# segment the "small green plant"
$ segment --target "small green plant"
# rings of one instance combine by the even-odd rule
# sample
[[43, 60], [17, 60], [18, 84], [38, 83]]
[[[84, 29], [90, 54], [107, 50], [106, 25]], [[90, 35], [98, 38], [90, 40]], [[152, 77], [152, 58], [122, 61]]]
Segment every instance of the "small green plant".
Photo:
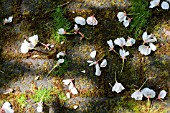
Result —
[[59, 7], [57, 7], [55, 11], [52, 15], [53, 19], [53, 25], [54, 29], [53, 32], [52, 37], [54, 37], [54, 38], [57, 42], [61, 42], [61, 41], [66, 39], [66, 36], [64, 35], [59, 35], [58, 33], [58, 29], [63, 28], [67, 31], [70, 29], [71, 25], [71, 24], [64, 16], [65, 10], [64, 10]]
[[130, 33], [136, 33], [134, 34], [136, 39], [140, 36], [141, 36], [143, 32], [147, 29], [148, 25], [148, 23], [151, 17], [151, 13], [149, 12], [148, 3], [150, 3], [146, 0], [130, 0], [131, 4], [131, 8], [130, 6], [128, 13], [133, 14], [133, 19], [130, 26]]
[[21, 94], [21, 95], [17, 97], [17, 101], [22, 109], [23, 108], [26, 106], [27, 103], [26, 100], [26, 95], [25, 94]]
[[35, 90], [35, 94], [31, 97], [34, 101], [34, 102], [38, 103], [36, 102], [50, 102], [52, 99], [51, 93], [51, 89], [48, 89], [45, 88], [41, 89]]

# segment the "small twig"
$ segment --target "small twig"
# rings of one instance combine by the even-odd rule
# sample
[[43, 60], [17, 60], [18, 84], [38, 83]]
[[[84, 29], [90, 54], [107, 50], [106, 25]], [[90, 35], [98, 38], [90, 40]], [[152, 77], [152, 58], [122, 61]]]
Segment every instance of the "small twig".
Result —
[[72, 0], [69, 1], [63, 4], [57, 6], [57, 7], [61, 7], [70, 3]]
[[48, 73], [46, 76], [47, 78], [49, 74], [58, 66], [59, 66], [58, 62], [57, 64], [53, 66], [53, 67]]

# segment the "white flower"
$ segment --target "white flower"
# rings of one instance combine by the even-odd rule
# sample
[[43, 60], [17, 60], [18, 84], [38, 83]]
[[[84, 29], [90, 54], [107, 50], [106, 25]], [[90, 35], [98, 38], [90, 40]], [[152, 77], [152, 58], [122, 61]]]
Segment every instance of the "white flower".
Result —
[[96, 63], [95, 67], [96, 69], [95, 74], [96, 76], [100, 76], [101, 75], [101, 71], [98, 63], [97, 65]]
[[4, 25], [7, 23], [11, 23], [13, 18], [13, 16], [11, 16], [9, 17], [4, 19], [3, 21]]
[[156, 50], [156, 46], [152, 43], [149, 43], [149, 45], [152, 51], [155, 51]]
[[118, 93], [122, 92], [121, 91], [125, 89], [121, 83], [118, 83], [116, 80], [116, 82], [112, 88], [113, 93], [114, 91]]
[[149, 55], [151, 52], [151, 48], [148, 47], [150, 46], [140, 45], [138, 49], [138, 52], [139, 50], [141, 54], [145, 55]]
[[136, 40], [132, 38], [129, 37], [126, 42], [126, 46], [133, 46], [131, 45], [135, 44], [135, 42]]
[[117, 16], [120, 22], [121, 22], [125, 21], [123, 20], [126, 19], [127, 15], [126, 17], [126, 13], [122, 12], [118, 12]]
[[160, 1], [161, 0], [153, 0], [149, 2], [151, 3], [150, 4], [149, 8], [153, 8], [159, 5]]
[[168, 10], [169, 8], [169, 3], [165, 1], [164, 0], [161, 4], [161, 8], [165, 10]]
[[58, 28], [58, 34], [66, 34], [66, 30], [65, 32], [64, 28], [60, 28], [59, 30]]
[[34, 48], [34, 45], [30, 43], [25, 40], [24, 39], [24, 44], [23, 42], [20, 49], [21, 51], [21, 53], [26, 53], [30, 50]]
[[98, 22], [94, 16], [89, 16], [91, 17], [88, 17], [86, 21], [88, 23], [86, 24], [92, 25], [93, 25], [93, 26], [98, 24]]
[[145, 88], [141, 91], [143, 95], [147, 98], [154, 98], [156, 94], [154, 90], [147, 88]]
[[147, 35], [147, 32], [144, 32], [142, 36], [144, 43], [147, 43], [156, 42], [157, 40], [155, 36], [153, 34]]
[[73, 79], [66, 79], [62, 81], [64, 83], [62, 84], [69, 85], [71, 83]]
[[29, 37], [29, 39], [28, 40], [32, 43], [34, 47], [37, 45], [38, 41], [38, 35], [36, 35]]
[[85, 25], [86, 23], [85, 19], [83, 17], [77, 16], [78, 17], [74, 17], [76, 18], [74, 19], [76, 24]]
[[3, 110], [5, 110], [5, 113], [14, 113], [14, 111], [11, 107], [11, 104], [9, 102], [5, 102], [2, 107]]
[[128, 19], [124, 18], [123, 25], [126, 27], [128, 27], [131, 20], [132, 19]]
[[110, 41], [107, 41], [108, 46], [109, 44], [109, 49], [112, 50], [114, 49], [113, 41], [112, 40], [108, 40]]
[[96, 55], [96, 51], [92, 51], [90, 54], [91, 58], [93, 58], [94, 59]]
[[143, 96], [142, 92], [140, 90], [136, 90], [132, 95], [131, 93], [131, 98], [134, 98], [136, 100], [142, 100]]
[[119, 46], [122, 47], [126, 44], [126, 42], [124, 38], [122, 37], [120, 38], [118, 38], [114, 40], [114, 43]]
[[130, 55], [129, 54], [128, 50], [127, 52], [124, 50], [121, 49], [120, 48], [119, 53], [122, 59], [126, 59], [126, 56]]
[[59, 59], [57, 62], [58, 65], [62, 63], [64, 63], [64, 59]]
[[43, 110], [43, 102], [38, 102], [37, 105], [38, 103], [37, 112], [42, 112]]
[[158, 98], [159, 99], [164, 99], [167, 93], [165, 90], [163, 90], [159, 93]]
[[64, 57], [66, 55], [65, 52], [62, 51], [60, 52], [55, 56], [58, 58], [61, 56]]
[[101, 62], [100, 67], [106, 67], [107, 63], [107, 60], [105, 59], [103, 59], [102, 64]]

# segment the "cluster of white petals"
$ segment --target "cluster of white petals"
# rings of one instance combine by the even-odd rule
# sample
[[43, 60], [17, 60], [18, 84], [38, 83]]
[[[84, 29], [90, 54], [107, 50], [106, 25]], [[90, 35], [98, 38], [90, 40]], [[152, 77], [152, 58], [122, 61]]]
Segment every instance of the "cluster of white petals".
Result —
[[25, 41], [21, 44], [21, 49], [20, 47], [21, 53], [26, 53], [30, 50], [35, 49], [33, 48], [37, 45], [38, 41], [38, 35], [34, 35], [34, 36], [29, 37], [28, 41], [29, 39], [29, 43], [27, 40], [23, 40]]
[[116, 82], [112, 88], [113, 93], [114, 91], [118, 93], [119, 93], [123, 90], [125, 89], [122, 84], [116, 81]]
[[97, 19], [93, 16], [89, 16], [91, 17], [88, 17], [86, 21], [88, 25], [92, 25], [93, 26], [98, 24], [98, 23]]
[[101, 67], [106, 67], [107, 65], [107, 60], [105, 59], [104, 58], [102, 62], [99, 66], [98, 61], [96, 61], [95, 59], [96, 55], [96, 51], [92, 51], [90, 54], [90, 57], [93, 59], [95, 60], [92, 60], [87, 60], [87, 63], [90, 63], [89, 66], [95, 65], [95, 70], [96, 68], [95, 74], [96, 76], [100, 76], [101, 74], [100, 66]]
[[9, 102], [5, 102], [2, 107], [1, 110], [2, 108], [5, 112], [6, 113], [14, 113], [14, 110], [12, 108], [10, 103]]
[[123, 22], [123, 25], [126, 27], [128, 27], [130, 22], [131, 22], [131, 19], [127, 17], [126, 13], [122, 12], [118, 12], [117, 16], [120, 22]]
[[125, 57], [129, 55], [129, 54], [128, 50], [127, 52], [124, 50], [120, 49], [119, 52], [120, 55], [123, 60], [127, 58]]
[[[152, 0], [152, 1], [150, 1], [150, 5], [149, 8], [154, 8], [154, 7], [159, 6], [160, 3], [160, 0]], [[161, 6], [162, 9], [167, 10], [169, 9], [169, 3], [170, 3], [169, 0], [166, 0], [166, 1], [162, 1]], [[169, 3], [168, 3], [169, 2]]]
[[130, 37], [129, 36], [126, 42], [125, 46], [133, 46], [131, 45], [135, 44], [136, 40]]
[[140, 90], [136, 90], [132, 95], [131, 93], [131, 98], [134, 98], [136, 100], [142, 100], [143, 96], [142, 92]]
[[4, 19], [3, 21], [4, 25], [7, 23], [11, 23], [13, 18], [13, 16], [11, 16], [9, 17]]
[[[149, 99], [150, 98], [154, 98], [156, 94], [154, 90], [148, 88], [144, 88], [144, 89], [140, 91], [141, 90], [136, 90], [135, 92], [131, 94], [131, 98], [134, 98], [136, 100], [142, 100], [143, 96], [144, 96]], [[163, 90], [161, 91], [160, 92], [158, 96], [158, 99], [164, 99], [167, 93], [165, 90]]]
[[63, 79], [63, 83], [64, 85], [68, 85], [68, 87], [70, 92], [67, 92], [66, 94], [67, 98], [70, 98], [70, 93], [72, 93], [74, 95], [78, 94], [78, 91], [73, 83], [73, 79], [65, 79], [64, 81]]
[[[139, 46], [138, 51], [140, 51], [141, 54], [145, 55], [149, 55], [151, 52], [151, 50], [154, 51], [156, 50], [156, 46], [152, 43], [157, 41], [156, 37], [152, 34], [148, 35], [147, 36], [147, 32], [144, 32], [142, 36], [143, 40], [143, 44]], [[149, 45], [144, 45], [144, 44], [148, 44]]]
[[86, 21], [83, 17], [78, 16], [76, 17], [75, 17], [74, 21], [76, 22], [74, 23], [81, 25], [85, 25], [87, 21], [87, 24], [90, 25], [94, 26], [98, 24], [98, 23], [97, 19], [93, 16], [87, 17]]

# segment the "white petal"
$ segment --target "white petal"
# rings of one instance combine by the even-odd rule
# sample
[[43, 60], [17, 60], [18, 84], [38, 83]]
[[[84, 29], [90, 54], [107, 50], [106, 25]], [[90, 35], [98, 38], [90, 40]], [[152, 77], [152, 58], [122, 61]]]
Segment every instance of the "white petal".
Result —
[[164, 0], [161, 4], [161, 8], [167, 10], [169, 9], [169, 3], [165, 1]]
[[166, 1], [170, 3], [170, 0], [166, 0]]
[[112, 40], [108, 40], [110, 41], [107, 41], [108, 46], [109, 44], [110, 49], [113, 49], [114, 47]]
[[38, 35], [34, 35], [34, 36], [29, 37], [29, 39], [28, 39], [34, 46], [35, 47], [37, 45], [38, 41]]
[[63, 83], [63, 84], [67, 85], [71, 83], [73, 79], [66, 79], [62, 81]]
[[38, 103], [37, 112], [42, 112], [43, 110], [43, 103], [41, 102]]
[[98, 63], [97, 65], [96, 63], [95, 67], [96, 69], [95, 74], [96, 76], [100, 76], [101, 75], [101, 71]]
[[71, 90], [70, 88], [71, 93], [74, 95], [78, 94], [78, 92], [76, 88], [74, 86]]
[[73, 108], [76, 109], [78, 108], [78, 105], [74, 105]]
[[147, 88], [145, 88], [141, 91], [143, 95], [147, 98], [154, 98], [156, 94], [154, 90]]
[[124, 20], [126, 17], [126, 13], [122, 12], [118, 12], [117, 16], [120, 22], [124, 21]]
[[160, 1], [161, 0], [153, 0], [149, 2], [151, 3], [150, 4], [149, 8], [153, 8], [159, 5]]
[[65, 32], [64, 28], [60, 28], [59, 30], [58, 28], [58, 34], [65, 34]]
[[121, 83], [116, 82], [112, 88], [113, 93], [114, 91], [118, 93], [119, 93], [123, 90], [125, 89]]
[[123, 24], [126, 28], [127, 27], [129, 26], [129, 20], [128, 19], [124, 19]]
[[13, 16], [9, 16], [11, 17], [8, 17], [8, 20], [6, 17], [3, 21], [5, 26], [6, 23], [11, 23], [13, 18]]
[[92, 25], [93, 25], [93, 26], [98, 24], [98, 22], [94, 16], [89, 16], [91, 17], [88, 17], [86, 21], [88, 23], [86, 24]]
[[144, 95], [140, 92], [142, 91], [136, 90], [132, 95], [131, 93], [131, 98], [134, 98], [136, 100], [142, 100], [143, 96]]
[[97, 64], [95, 63], [97, 62], [93, 62], [88, 65], [90, 66]]
[[69, 92], [67, 92], [66, 95], [67, 98], [70, 98], [71, 97]]
[[95, 61], [87, 60], [87, 63], [93, 63]]
[[78, 17], [74, 17], [76, 18], [74, 19], [76, 24], [85, 25], [86, 23], [85, 19], [83, 17], [77, 16]]
[[96, 55], [96, 51], [92, 51], [90, 54], [91, 58], [93, 58], [94, 59]]
[[84, 70], [80, 72], [85, 73], [87, 72]]
[[14, 110], [11, 108], [11, 104], [9, 102], [5, 102], [2, 107], [3, 110], [4, 108], [5, 112], [6, 113], [14, 113]]
[[152, 43], [149, 43], [149, 45], [152, 51], [155, 51], [156, 50], [156, 46]]
[[59, 64], [64, 63], [64, 59], [60, 59], [56, 62]]
[[107, 63], [107, 60], [105, 58], [100, 65], [100, 67], [106, 67]]
[[163, 90], [159, 93], [158, 98], [164, 99], [167, 93], [165, 90]]
[[79, 29], [77, 24], [75, 24], [74, 29], [76, 31]]
[[148, 39], [148, 37], [147, 32], [144, 32], [142, 36], [143, 40], [144, 41]]
[[70, 82], [69, 86], [69, 90], [72, 90], [70, 89], [74, 88], [74, 86], [73, 82]]
[[62, 51], [60, 52], [55, 56], [58, 58], [61, 56], [64, 57], [66, 55], [65, 52]]

